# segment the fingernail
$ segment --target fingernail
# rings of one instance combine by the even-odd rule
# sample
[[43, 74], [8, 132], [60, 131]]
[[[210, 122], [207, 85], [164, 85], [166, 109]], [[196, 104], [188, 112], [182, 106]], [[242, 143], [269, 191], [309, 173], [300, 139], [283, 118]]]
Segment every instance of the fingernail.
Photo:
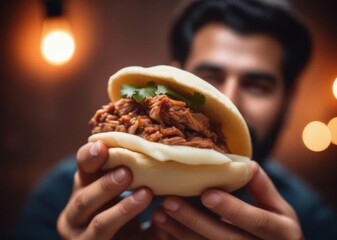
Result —
[[202, 199], [203, 204], [207, 207], [214, 207], [220, 203], [222, 199], [221, 195], [219, 193], [215, 192], [212, 192], [208, 194], [204, 197]]
[[156, 212], [153, 217], [155, 221], [159, 223], [163, 223], [165, 222], [167, 218], [165, 214], [162, 212]]
[[99, 154], [99, 142], [96, 142], [91, 146], [90, 151], [90, 155], [93, 157], [97, 157]]
[[171, 211], [177, 211], [179, 207], [179, 202], [177, 200], [169, 198], [169, 199], [164, 200], [163, 206], [167, 209]]
[[118, 184], [123, 182], [125, 180], [126, 172], [124, 168], [118, 168], [118, 169], [112, 172], [112, 178], [114, 182]]
[[136, 203], [140, 203], [141, 202], [145, 199], [147, 194], [145, 190], [143, 189], [141, 189], [137, 191], [132, 194], [131, 196]]

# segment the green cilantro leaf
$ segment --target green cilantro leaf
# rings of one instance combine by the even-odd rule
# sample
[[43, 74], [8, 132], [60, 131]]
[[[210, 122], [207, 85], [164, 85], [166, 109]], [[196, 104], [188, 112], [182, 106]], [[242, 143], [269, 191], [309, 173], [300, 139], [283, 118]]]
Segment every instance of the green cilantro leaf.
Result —
[[122, 85], [120, 93], [122, 97], [133, 98], [138, 102], [142, 102], [149, 97], [153, 97], [157, 95], [167, 95], [173, 99], [183, 101], [196, 112], [200, 112], [202, 107], [205, 103], [205, 96], [198, 92], [194, 92], [193, 95], [189, 94], [181, 94], [166, 86], [160, 84], [156, 85], [154, 81], [149, 81], [145, 86], [141, 87], [137, 87], [129, 85]]
[[145, 87], [138, 89], [138, 91], [136, 95], [137, 95], [138, 100], [136, 99], [137, 102], [140, 102], [144, 100], [149, 97], [153, 97], [157, 94], [155, 94], [156, 90], [156, 87], [152, 85], [146, 85]]
[[163, 95], [167, 93], [168, 91], [168, 87], [164, 85], [160, 85], [160, 83], [157, 87], [157, 90], [155, 92], [156, 95], [160, 95], [163, 94]]
[[122, 97], [127, 98], [132, 98], [135, 93], [137, 89], [137, 88], [131, 85], [122, 85], [121, 87], [120, 94]]
[[180, 94], [176, 92], [170, 88], [164, 85], [158, 85], [157, 87], [157, 91], [154, 93], [157, 95], [164, 94], [162, 95], [167, 95], [172, 98], [176, 100], [180, 100], [186, 102], [188, 102], [188, 99], [187, 99], [183, 96]]

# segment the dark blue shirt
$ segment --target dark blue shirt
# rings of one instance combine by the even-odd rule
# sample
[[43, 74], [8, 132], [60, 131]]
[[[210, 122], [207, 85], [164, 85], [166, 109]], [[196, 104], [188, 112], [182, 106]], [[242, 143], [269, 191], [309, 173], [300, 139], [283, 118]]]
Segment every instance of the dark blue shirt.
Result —
[[[51, 171], [41, 182], [31, 196], [24, 209], [20, 218], [14, 234], [14, 239], [59, 239], [56, 228], [56, 224], [58, 216], [65, 206], [72, 192], [73, 179], [76, 168], [75, 158], [73, 157], [62, 162]], [[287, 172], [277, 161], [268, 161], [262, 166], [274, 183], [281, 195], [290, 203], [297, 213], [306, 239], [322, 239], [329, 240], [337, 239], [337, 214], [325, 204], [319, 196], [311, 190], [294, 176]], [[141, 221], [145, 221], [149, 220], [152, 210], [161, 203], [157, 198], [146, 211], [143, 212], [140, 216]], [[239, 197], [245, 201], [250, 202], [248, 194], [243, 190], [234, 193]], [[195, 198], [191, 201], [198, 205], [198, 199]]]

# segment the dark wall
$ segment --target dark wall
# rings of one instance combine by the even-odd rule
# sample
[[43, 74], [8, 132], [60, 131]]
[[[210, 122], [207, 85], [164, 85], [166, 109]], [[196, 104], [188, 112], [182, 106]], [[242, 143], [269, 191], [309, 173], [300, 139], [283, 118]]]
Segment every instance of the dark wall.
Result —
[[334, 81], [337, 77], [337, 33], [336, 29], [337, 23], [336, 13], [337, 5], [337, 1], [330, 0], [326, 1], [308, 0], [297, 0], [292, 1], [299, 13], [303, 16], [313, 35], [314, 47], [313, 55], [310, 63], [301, 80], [302, 80], [297, 90], [297, 95], [294, 101], [289, 121], [283, 132], [276, 150], [276, 156], [291, 170], [299, 175], [319, 192], [337, 209], [337, 192], [334, 190], [337, 183], [337, 146], [332, 144], [325, 150], [321, 152], [313, 152], [308, 150], [304, 145], [302, 141], [302, 132], [304, 127], [311, 121], [320, 121], [326, 124], [333, 118], [337, 116], [337, 99], [333, 96], [332, 87]]
[[76, 152], [79, 146], [85, 143], [90, 132], [88, 122], [97, 109], [108, 102], [106, 87], [109, 76], [122, 67], [133, 65], [147, 66], [168, 63], [166, 44], [167, 30], [178, 1], [166, 1], [148, 0], [144, 1], [130, 0], [117, 1], [103, 0], [98, 1], [84, 0], [66, 1], [65, 10], [77, 41], [77, 51], [72, 61], [65, 65], [57, 67], [48, 65], [42, 58], [39, 51], [41, 30], [44, 16], [42, 1], [24, 0], [16, 0], [3, 3], [1, 15], [1, 68], [0, 81], [1, 116], [0, 210], [1, 214], [0, 233], [6, 236], [31, 189], [47, 170], [63, 158]]
[[[0, 193], [0, 239], [6, 238], [22, 205], [32, 188], [43, 175], [49, 169], [62, 158], [76, 152], [77, 148], [85, 143], [89, 134], [88, 121], [96, 109], [107, 102], [106, 85], [109, 76], [121, 67], [132, 65], [148, 66], [168, 63], [167, 32], [171, 22], [183, 1], [149, 0], [140, 1], [136, 0], [113, 1], [107, 0], [94, 1], [86, 0], [66, 0], [65, 10], [77, 41], [77, 49], [74, 58], [66, 65], [57, 67], [46, 64], [39, 53], [40, 37], [44, 15], [42, 1], [32, 0], [13, 0], [1, 3], [0, 30], [0, 54], [1, 58], [0, 77], [1, 126]], [[337, 114], [337, 100], [331, 96], [331, 83], [337, 76], [337, 55], [334, 15], [337, 8], [332, 6], [334, 1], [319, 2], [294, 0], [295, 5], [306, 19], [315, 35], [315, 52], [310, 68], [303, 77], [303, 82], [300, 86], [289, 123], [276, 148], [276, 154], [286, 166], [322, 192], [329, 201], [336, 204], [337, 200], [332, 183], [337, 183], [336, 171], [337, 167], [337, 148], [334, 144], [324, 153], [313, 153], [305, 149], [301, 141], [301, 132], [306, 123], [314, 120], [327, 121]]]

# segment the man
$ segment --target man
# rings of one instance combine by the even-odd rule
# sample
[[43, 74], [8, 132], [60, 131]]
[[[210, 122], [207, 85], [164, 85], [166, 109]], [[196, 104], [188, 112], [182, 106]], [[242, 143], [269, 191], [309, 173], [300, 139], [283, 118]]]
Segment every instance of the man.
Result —
[[[74, 159], [60, 165], [38, 189], [28, 206], [17, 231], [17, 238], [31, 238], [39, 236], [43, 239], [57, 238], [56, 223], [58, 232], [63, 238], [80, 239], [107, 239], [111, 238], [132, 239], [230, 239], [303, 239], [337, 239], [337, 219], [318, 197], [274, 161], [266, 159], [273, 146], [287, 110], [295, 85], [295, 80], [306, 64], [310, 55], [310, 37], [305, 28], [283, 6], [255, 1], [231, 0], [218, 1], [208, 0], [194, 3], [188, 7], [173, 27], [172, 38], [173, 65], [180, 67], [196, 74], [215, 86], [232, 100], [246, 120], [253, 138], [254, 158], [261, 166], [254, 162], [253, 167], [254, 174], [246, 189], [230, 194], [214, 189], [206, 190], [200, 198], [188, 199], [170, 196], [159, 199], [153, 196], [150, 189], [141, 188], [128, 195], [123, 193], [132, 180], [132, 174], [128, 169], [121, 167], [104, 174], [99, 170], [107, 158], [107, 149], [102, 142], [89, 143], [80, 148], [77, 154], [77, 171]], [[144, 226], [151, 218], [152, 222], [150, 227]]]

